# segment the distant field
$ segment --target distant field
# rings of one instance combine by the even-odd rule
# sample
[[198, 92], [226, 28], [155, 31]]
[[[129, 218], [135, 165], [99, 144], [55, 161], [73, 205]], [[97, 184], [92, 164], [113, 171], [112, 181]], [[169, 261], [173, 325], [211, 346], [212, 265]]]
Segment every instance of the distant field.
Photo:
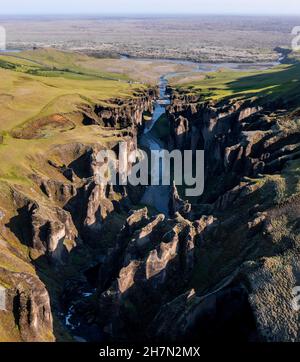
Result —
[[94, 16], [89, 18], [55, 17], [40, 18], [36, 17], [16, 18], [0, 18], [0, 24], [6, 27], [9, 47], [17, 49], [26, 49], [34, 47], [52, 46], [65, 50], [79, 50], [83, 52], [95, 53], [101, 56], [119, 56], [125, 54], [135, 57], [143, 57], [188, 59], [198, 61], [235, 61], [239, 62], [258, 61], [268, 61], [276, 59], [278, 55], [273, 49], [279, 46], [291, 47], [291, 29], [300, 24], [300, 18], [292, 17], [201, 16], [187, 17], [139, 17], [107, 18]]

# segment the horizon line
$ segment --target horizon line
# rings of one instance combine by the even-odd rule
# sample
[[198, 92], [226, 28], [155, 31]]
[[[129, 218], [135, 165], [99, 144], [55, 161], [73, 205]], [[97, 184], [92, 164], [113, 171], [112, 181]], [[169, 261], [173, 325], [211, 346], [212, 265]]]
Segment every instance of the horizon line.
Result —
[[231, 13], [227, 12], [223, 13], [208, 12], [196, 13], [171, 13], [173, 12], [153, 13], [101, 13], [96, 14], [88, 13], [81, 13], [74, 13], [12, 13], [0, 14], [0, 18], [7, 17], [56, 17], [86, 17], [146, 17], [150, 17], [154, 16], [159, 17], [167, 16], [178, 17], [182, 17], [213, 16], [245, 16], [264, 17], [268, 16], [285, 17], [300, 17], [300, 12], [296, 14], [294, 13], [257, 13], [241, 13], [243, 12], [235, 13]]

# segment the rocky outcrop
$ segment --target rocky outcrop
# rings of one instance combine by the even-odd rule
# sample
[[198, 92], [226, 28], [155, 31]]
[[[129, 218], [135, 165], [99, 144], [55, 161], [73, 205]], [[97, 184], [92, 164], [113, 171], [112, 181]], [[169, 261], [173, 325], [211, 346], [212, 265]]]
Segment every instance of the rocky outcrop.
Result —
[[127, 236], [129, 236], [133, 234], [135, 230], [141, 229], [141, 228], [149, 219], [148, 214], [148, 210], [145, 206], [145, 208], [133, 211], [130, 212], [130, 214], [127, 219], [122, 231], [121, 230], [122, 235]]
[[85, 112], [84, 124], [88, 125], [91, 124], [95, 124], [116, 129], [123, 129], [133, 127], [143, 127], [143, 116], [145, 112], [153, 113], [153, 101], [157, 94], [157, 89], [148, 89], [141, 93], [136, 94], [136, 99], [113, 99], [103, 105], [98, 105], [97, 104], [93, 112], [94, 118]]
[[59, 207], [50, 207], [27, 198], [14, 190], [14, 199], [17, 204], [19, 215], [16, 227], [18, 232], [22, 237], [22, 242], [33, 250], [38, 252], [39, 256], [45, 255], [51, 260], [58, 262], [63, 262], [67, 256], [67, 255], [76, 245], [78, 233], [73, 223], [71, 214]]
[[[111, 278], [110, 287], [102, 292], [99, 301], [99, 318], [98, 322], [110, 335], [113, 340], [117, 338], [133, 340], [138, 334], [141, 338], [145, 338], [146, 327], [151, 321], [162, 304], [173, 297], [186, 286], [194, 267], [195, 238], [200, 229], [201, 222], [193, 224], [176, 214], [174, 221], [166, 220], [163, 215], [157, 215], [149, 220], [145, 213], [145, 208], [133, 213], [128, 219], [119, 238], [117, 251], [111, 252], [108, 257], [111, 263], [119, 266], [115, 273], [117, 279]], [[209, 223], [203, 222], [203, 231]], [[100, 279], [103, 279], [103, 272], [100, 272]], [[106, 270], [106, 262], [101, 269]]]
[[183, 217], [187, 217], [189, 216], [191, 212], [192, 206], [188, 201], [184, 200], [181, 199], [178, 193], [175, 183], [173, 183], [173, 185], [170, 191], [170, 198], [168, 208], [169, 206], [169, 214], [172, 218], [177, 212], [180, 213]]
[[94, 183], [85, 186], [85, 190], [91, 189], [88, 199], [87, 203], [87, 207], [86, 216], [84, 220], [84, 226], [85, 230], [88, 234], [87, 238], [91, 238], [93, 239], [98, 237], [102, 227], [103, 222], [110, 213], [113, 212], [114, 208], [113, 204], [109, 198], [107, 198], [105, 193], [108, 188], [103, 185]]
[[[66, 183], [53, 179], [47, 179], [40, 177], [36, 175], [32, 175], [32, 178], [36, 184], [38, 184], [43, 193], [50, 199], [55, 201], [60, 204], [64, 205], [72, 198], [76, 196], [77, 190], [74, 184]], [[69, 176], [71, 181], [74, 180], [72, 174], [73, 176], [73, 171], [70, 169], [68, 169], [70, 173], [63, 173], [64, 175]]]
[[124, 260], [123, 264], [125, 265], [131, 261], [137, 259], [146, 252], [150, 249], [156, 246], [158, 238], [159, 238], [161, 233], [161, 229], [164, 224], [165, 217], [162, 213], [150, 219], [144, 227], [135, 231], [127, 245], [126, 249], [124, 253]]
[[224, 156], [224, 148], [232, 142], [237, 141], [243, 126], [243, 121], [254, 115], [258, 114], [261, 109], [259, 106], [249, 105], [238, 102], [227, 105], [217, 104], [211, 102], [203, 103], [196, 97], [188, 97], [188, 99], [175, 98], [168, 110], [171, 127], [170, 132], [170, 148], [175, 147], [181, 149], [191, 149], [194, 151], [197, 149], [203, 149], [211, 154], [211, 160], [222, 164]]
[[45, 285], [41, 282], [37, 276], [26, 273], [9, 272], [1, 267], [1, 281], [5, 281], [6, 301], [6, 311], [1, 313], [6, 313], [8, 316], [13, 315], [13, 320], [8, 319], [8, 326], [6, 323], [6, 328], [17, 328], [20, 335], [20, 339], [25, 342], [51, 342], [55, 340], [53, 333], [53, 323], [49, 296]]

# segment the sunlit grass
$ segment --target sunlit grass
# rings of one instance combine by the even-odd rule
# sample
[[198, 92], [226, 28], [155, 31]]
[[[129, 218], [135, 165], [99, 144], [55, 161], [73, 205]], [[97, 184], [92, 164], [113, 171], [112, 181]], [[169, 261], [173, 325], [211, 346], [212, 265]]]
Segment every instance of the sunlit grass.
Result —
[[244, 72], [225, 70], [207, 74], [204, 79], [177, 86], [178, 90], [183, 90], [192, 93], [196, 92], [201, 94], [204, 99], [221, 99], [234, 97], [238, 99], [242, 98], [259, 97], [267, 98], [270, 100], [283, 96], [287, 99], [295, 98], [298, 94], [300, 75], [300, 64], [295, 64], [291, 65], [281, 65], [265, 71], [258, 71]]

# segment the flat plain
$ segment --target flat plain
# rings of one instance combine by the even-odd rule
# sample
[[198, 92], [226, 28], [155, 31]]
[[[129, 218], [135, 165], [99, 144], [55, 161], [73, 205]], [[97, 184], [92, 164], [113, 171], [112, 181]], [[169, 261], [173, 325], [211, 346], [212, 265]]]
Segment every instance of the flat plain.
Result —
[[277, 47], [290, 47], [292, 37], [291, 32], [293, 27], [300, 24], [300, 17], [293, 17], [209, 16], [161, 17], [115, 17], [92, 16], [88, 17], [38, 17], [0, 18], [0, 24], [7, 29], [8, 47], [18, 49], [28, 49], [35, 46], [40, 47], [49, 46], [64, 50], [81, 51], [103, 57], [118, 57], [122, 54], [135, 57], [184, 59], [215, 62], [226, 61], [243, 62], [268, 61], [278, 59], [278, 54], [273, 50]]

